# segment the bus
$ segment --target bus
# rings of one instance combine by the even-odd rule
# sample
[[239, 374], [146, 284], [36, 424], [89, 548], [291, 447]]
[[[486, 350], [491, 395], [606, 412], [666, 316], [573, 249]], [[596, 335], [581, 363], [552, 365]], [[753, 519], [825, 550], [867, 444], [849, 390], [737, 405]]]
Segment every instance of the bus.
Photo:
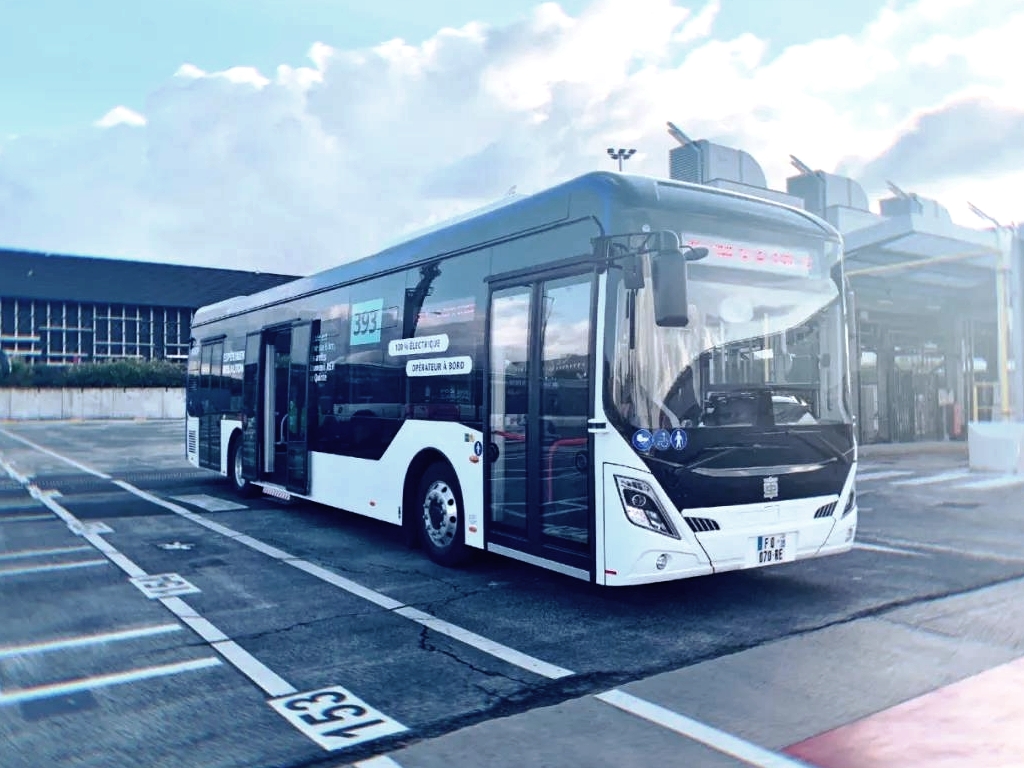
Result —
[[770, 565], [845, 552], [852, 548], [858, 520], [854, 482], [858, 457], [850, 410], [849, 348], [841, 235], [807, 211], [734, 192], [663, 179], [595, 172], [411, 237], [383, 251], [255, 294], [236, 297], [195, 311], [186, 387], [186, 456], [191, 465], [220, 472], [239, 493], [303, 499], [395, 524], [435, 562], [454, 567], [482, 549], [605, 586], [633, 585]]

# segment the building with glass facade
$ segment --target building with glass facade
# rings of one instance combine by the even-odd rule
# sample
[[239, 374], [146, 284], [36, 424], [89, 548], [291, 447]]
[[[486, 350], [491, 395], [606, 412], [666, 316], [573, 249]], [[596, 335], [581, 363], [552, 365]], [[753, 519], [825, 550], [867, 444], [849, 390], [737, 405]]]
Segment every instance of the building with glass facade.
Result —
[[292, 280], [295, 276], [93, 257], [84, 257], [0, 249], [0, 347], [8, 358], [36, 364], [60, 365], [125, 358], [164, 359], [184, 362], [188, 358], [191, 318], [196, 308], [241, 294], [248, 294]]

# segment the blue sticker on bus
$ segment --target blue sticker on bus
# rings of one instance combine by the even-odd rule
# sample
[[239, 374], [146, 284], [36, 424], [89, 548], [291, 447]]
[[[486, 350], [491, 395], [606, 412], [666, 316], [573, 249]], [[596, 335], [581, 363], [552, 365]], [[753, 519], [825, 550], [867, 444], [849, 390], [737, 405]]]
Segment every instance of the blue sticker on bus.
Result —
[[670, 443], [675, 450], [680, 451], [686, 447], [688, 440], [687, 433], [682, 429], [676, 428], [672, 430], [670, 437]]
[[482, 444], [479, 440], [474, 443], [474, 454], [478, 457], [482, 455]]
[[659, 429], [654, 432], [653, 438], [654, 446], [659, 450], [667, 450], [671, 445], [669, 432], [664, 429]]
[[652, 445], [653, 439], [652, 433], [646, 429], [639, 429], [634, 434], [632, 438], [632, 444], [638, 451], [646, 452], [650, 450]]

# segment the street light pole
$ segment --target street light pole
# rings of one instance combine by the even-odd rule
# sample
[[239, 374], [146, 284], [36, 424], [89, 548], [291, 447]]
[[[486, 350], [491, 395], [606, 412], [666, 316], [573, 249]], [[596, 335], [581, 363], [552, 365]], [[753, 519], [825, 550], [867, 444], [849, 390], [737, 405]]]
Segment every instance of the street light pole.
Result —
[[606, 150], [610, 158], [618, 161], [618, 171], [622, 173], [623, 161], [631, 158], [635, 154], [636, 150], [635, 148], [626, 149], [620, 148], [616, 149], [611, 147]]
[[1008, 237], [1007, 227], [972, 204], [967, 203], [972, 212], [993, 224], [997, 247], [996, 288], [997, 314], [997, 353], [999, 372], [1000, 402], [1000, 416], [1002, 421], [1010, 421], [1013, 416], [1009, 378], [1009, 298], [1007, 291], [1009, 284], [1008, 278], [1010, 269], [1010, 250], [1012, 246], [1012, 234]]

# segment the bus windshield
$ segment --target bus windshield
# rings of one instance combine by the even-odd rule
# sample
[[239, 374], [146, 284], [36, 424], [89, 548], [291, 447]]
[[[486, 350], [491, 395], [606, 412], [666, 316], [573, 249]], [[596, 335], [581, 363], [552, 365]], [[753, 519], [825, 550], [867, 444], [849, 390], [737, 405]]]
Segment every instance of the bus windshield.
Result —
[[629, 290], [620, 281], [612, 287], [615, 311], [614, 348], [611, 352], [611, 404], [624, 428], [641, 430], [714, 427], [767, 428], [785, 425], [837, 424], [849, 421], [846, 399], [846, 342], [842, 294], [832, 269], [839, 257], [839, 244], [822, 240], [777, 246], [772, 243], [743, 244], [717, 237], [682, 234], [682, 243], [708, 248], [708, 256], [689, 264], [687, 299], [689, 322], [687, 328], [660, 327], [655, 324], [652, 284], [648, 268], [644, 288]]

